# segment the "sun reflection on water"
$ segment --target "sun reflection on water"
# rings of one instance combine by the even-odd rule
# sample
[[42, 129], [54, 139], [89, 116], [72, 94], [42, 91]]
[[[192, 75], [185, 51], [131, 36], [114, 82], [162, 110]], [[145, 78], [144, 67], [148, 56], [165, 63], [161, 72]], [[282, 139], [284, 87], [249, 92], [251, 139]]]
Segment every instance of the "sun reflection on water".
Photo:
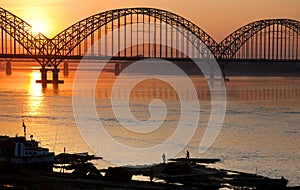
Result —
[[40, 73], [37, 71], [32, 71], [29, 75], [28, 91], [29, 97], [28, 95], [27, 108], [28, 115], [40, 115], [43, 109], [42, 107], [43, 99], [44, 99], [43, 94], [43, 90], [41, 84], [36, 83], [36, 80], [40, 79]]
[[42, 87], [41, 84], [35, 83], [37, 82], [35, 81], [40, 79], [40, 73], [37, 71], [33, 71], [29, 74], [30, 82], [29, 80], [29, 85], [28, 89], [29, 95], [34, 96], [38, 96], [38, 97], [43, 95], [42, 91]]

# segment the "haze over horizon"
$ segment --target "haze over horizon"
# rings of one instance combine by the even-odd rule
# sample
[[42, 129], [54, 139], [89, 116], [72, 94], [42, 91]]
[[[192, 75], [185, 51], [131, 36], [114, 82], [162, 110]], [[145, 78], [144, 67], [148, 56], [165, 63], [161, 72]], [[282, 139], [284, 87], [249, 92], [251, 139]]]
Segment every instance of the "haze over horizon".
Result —
[[244, 25], [257, 20], [271, 18], [287, 18], [296, 20], [300, 20], [300, 12], [299, 14], [300, 1], [296, 0], [266, 0], [262, 1], [256, 0], [246, 0], [242, 1], [232, 0], [223, 1], [217, 0], [206, 1], [200, 0], [180, 1], [172, 2], [168, 0], [152, 0], [147, 2], [135, 0], [112, 0], [108, 1], [90, 0], [85, 1], [81, 0], [47, 0], [43, 1], [35, 0], [2, 0], [1, 7], [9, 11], [36, 27], [36, 30], [41, 32], [50, 38], [78, 21], [95, 14], [109, 10], [121, 8], [144, 7], [158, 8], [175, 13], [193, 22], [205, 31], [217, 41], [219, 42], [229, 34]]

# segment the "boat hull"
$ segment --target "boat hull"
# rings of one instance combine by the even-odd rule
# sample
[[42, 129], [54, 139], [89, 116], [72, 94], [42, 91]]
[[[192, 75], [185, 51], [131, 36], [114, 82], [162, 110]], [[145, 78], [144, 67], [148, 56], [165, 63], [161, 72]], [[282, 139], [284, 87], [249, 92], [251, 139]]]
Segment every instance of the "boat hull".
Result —
[[36, 169], [41, 170], [52, 171], [54, 159], [53, 155], [48, 155], [50, 156], [45, 156], [25, 157], [7, 157], [9, 158], [4, 157], [0, 157], [0, 168], [5, 169], [17, 168], [20, 169]]

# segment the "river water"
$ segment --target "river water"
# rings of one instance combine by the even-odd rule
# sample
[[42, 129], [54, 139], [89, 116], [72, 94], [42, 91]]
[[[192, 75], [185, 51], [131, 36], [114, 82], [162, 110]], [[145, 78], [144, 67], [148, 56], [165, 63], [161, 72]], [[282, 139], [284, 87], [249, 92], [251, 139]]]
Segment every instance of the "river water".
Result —
[[[183, 149], [176, 157], [184, 157], [187, 149], [193, 157], [222, 158], [216, 167], [255, 173], [272, 177], [279, 177], [284, 176], [290, 181], [288, 185], [298, 185], [300, 178], [300, 78], [294, 77], [229, 77], [230, 81], [226, 82], [227, 100], [226, 113], [222, 128], [214, 144], [204, 153], [199, 153], [199, 145], [206, 125], [210, 115], [210, 96], [206, 81], [200, 77], [193, 76], [191, 78], [196, 87], [201, 105], [200, 118], [197, 130], [187, 145], [183, 144], [177, 145]], [[68, 152], [88, 152], [93, 154], [93, 150], [86, 144], [79, 132], [75, 122], [72, 105], [72, 92], [75, 70], [70, 70], [69, 76], [64, 76], [60, 71], [60, 79], [64, 80], [65, 84], [60, 84], [58, 89], [53, 89], [52, 85], [48, 85], [47, 89], [42, 89], [40, 84], [36, 84], [35, 80], [40, 78], [39, 70], [31, 65], [20, 67], [21, 63], [14, 63], [11, 76], [7, 76], [4, 69], [0, 69], [0, 134], [12, 136], [23, 135], [22, 120], [23, 118], [27, 127], [27, 134], [33, 134], [35, 139], [41, 142], [41, 145], [48, 148], [56, 153], [62, 153], [65, 146]], [[121, 127], [113, 114], [110, 102], [111, 89], [115, 76], [111, 73], [105, 73], [95, 87], [95, 100], [96, 110], [104, 124], [107, 131], [115, 140], [124, 145], [139, 148], [150, 147], [163, 142], [173, 133], [180, 117], [180, 101], [176, 92], [170, 85], [158, 80], [146, 80], [136, 86], [130, 95], [130, 108], [134, 117], [141, 121], [145, 121], [150, 118], [149, 105], [152, 99], [161, 99], [167, 107], [167, 115], [162, 127], [153, 132], [135, 135]], [[104, 148], [103, 152], [109, 152], [110, 157], [117, 156], [121, 159], [118, 150], [111, 148], [108, 143]], [[106, 167], [112, 165], [109, 158], [105, 158], [95, 163], [98, 168]], [[134, 164], [135, 159], [141, 162], [152, 155], [143, 155], [127, 161]], [[181, 88], [185, 88], [184, 82]]]

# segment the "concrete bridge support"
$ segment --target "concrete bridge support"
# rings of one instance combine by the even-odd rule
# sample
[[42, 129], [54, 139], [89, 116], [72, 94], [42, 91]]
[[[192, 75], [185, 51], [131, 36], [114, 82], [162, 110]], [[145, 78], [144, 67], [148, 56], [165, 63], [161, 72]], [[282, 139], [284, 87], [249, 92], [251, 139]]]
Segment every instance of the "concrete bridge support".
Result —
[[[40, 70], [41, 74], [41, 79], [40, 83], [42, 84], [42, 88], [46, 88], [47, 86], [47, 72], [48, 70], [44, 67], [43, 66]], [[39, 81], [37, 81], [35, 82], [39, 83]]]
[[[63, 80], [59, 80], [59, 69], [57, 68], [45, 69], [47, 68], [43, 67], [40, 69], [41, 75], [41, 80], [36, 80], [36, 83], [40, 83], [42, 84], [42, 88], [46, 88], [48, 83], [52, 83], [54, 88], [56, 89], [58, 88], [58, 84], [61, 84], [65, 82]], [[52, 80], [48, 80], [47, 77], [47, 73], [48, 71], [52, 71]]]
[[64, 73], [63, 71], [64, 75], [64, 76], [68, 76], [69, 75], [69, 71], [68, 62], [64, 62]]
[[6, 75], [11, 75], [12, 73], [11, 63], [9, 60], [6, 64]]
[[57, 89], [58, 88], [59, 80], [59, 69], [55, 68], [53, 69], [52, 70], [52, 80], [53, 78], [52, 83], [54, 88]]
[[120, 63], [116, 63], [115, 66], [115, 76], [118, 76], [120, 74], [121, 70], [120, 65], [121, 67]]

